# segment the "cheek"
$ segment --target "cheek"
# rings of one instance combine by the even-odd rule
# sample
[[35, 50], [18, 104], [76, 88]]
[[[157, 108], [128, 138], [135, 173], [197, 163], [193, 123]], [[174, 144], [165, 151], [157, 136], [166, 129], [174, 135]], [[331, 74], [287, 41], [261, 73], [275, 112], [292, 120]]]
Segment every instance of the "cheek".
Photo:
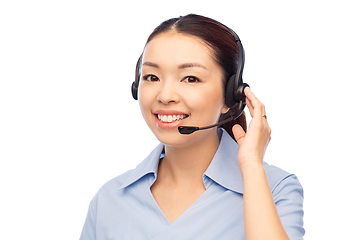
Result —
[[140, 109], [142, 114], [146, 121], [146, 116], [150, 114], [148, 113], [151, 113], [151, 105], [153, 96], [151, 94], [150, 95], [151, 91], [147, 91], [145, 87], [140, 84], [138, 91], [138, 98]]
[[197, 117], [200, 117], [205, 118], [205, 117], [211, 121], [209, 122], [217, 121], [218, 118], [221, 112], [221, 110], [224, 104], [224, 98], [221, 86], [220, 88], [215, 87], [217, 88], [203, 89], [203, 90], [196, 93], [190, 94], [189, 95], [188, 100], [188, 105], [194, 112], [194, 114], [198, 112]]

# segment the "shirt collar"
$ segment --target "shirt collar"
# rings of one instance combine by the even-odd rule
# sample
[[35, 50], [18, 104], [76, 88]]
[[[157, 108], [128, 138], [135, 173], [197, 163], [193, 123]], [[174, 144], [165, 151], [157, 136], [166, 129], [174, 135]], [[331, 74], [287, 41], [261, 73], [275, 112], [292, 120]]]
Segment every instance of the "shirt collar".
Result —
[[[243, 193], [243, 182], [240, 170], [237, 163], [238, 145], [223, 128], [219, 128], [218, 133], [220, 141], [220, 144], [216, 152], [212, 161], [207, 169], [204, 174], [206, 176], [214, 181], [220, 185], [232, 191], [239, 193]], [[123, 183], [120, 188], [121, 189], [129, 186], [147, 174], [152, 173], [156, 176], [158, 168], [158, 165], [161, 153], [163, 152], [164, 146], [163, 144], [160, 144], [130, 173], [128, 177]]]
[[132, 171], [123, 183], [119, 189], [119, 190], [129, 186], [144, 176], [150, 173], [152, 173], [156, 176], [157, 173], [160, 156], [163, 151], [164, 147], [164, 145], [160, 143], [140, 164]]

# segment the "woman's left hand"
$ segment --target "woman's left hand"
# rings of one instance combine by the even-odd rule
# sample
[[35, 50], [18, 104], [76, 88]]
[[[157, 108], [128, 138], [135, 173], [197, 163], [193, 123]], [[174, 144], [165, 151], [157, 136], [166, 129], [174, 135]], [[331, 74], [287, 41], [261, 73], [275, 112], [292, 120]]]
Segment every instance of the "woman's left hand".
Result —
[[248, 87], [244, 90], [246, 97], [246, 103], [248, 107], [250, 113], [252, 117], [246, 134], [240, 125], [234, 125], [232, 130], [235, 138], [240, 148], [238, 155], [238, 164], [241, 171], [244, 166], [250, 164], [263, 164], [263, 158], [267, 147], [270, 141], [271, 137], [271, 130], [268, 124], [264, 105], [260, 102]]
[[[252, 118], [250, 122], [249, 127], [246, 134], [239, 125], [234, 125], [233, 130], [234, 136], [240, 146], [238, 154], [238, 162], [243, 180], [243, 197], [244, 215], [245, 239], [289, 239], [286, 233], [279, 217], [263, 164], [263, 159], [266, 149], [271, 138], [271, 130], [268, 124], [264, 105], [259, 101], [249, 88], [245, 88], [245, 92], [247, 105]], [[260, 226], [261, 231], [258, 230]]]

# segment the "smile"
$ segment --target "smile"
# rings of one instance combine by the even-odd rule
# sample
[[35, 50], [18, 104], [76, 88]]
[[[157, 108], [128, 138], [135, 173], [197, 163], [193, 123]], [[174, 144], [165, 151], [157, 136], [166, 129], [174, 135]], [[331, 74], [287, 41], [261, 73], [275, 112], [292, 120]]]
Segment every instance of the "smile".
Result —
[[184, 119], [190, 115], [181, 114], [183, 115], [163, 115], [157, 114], [157, 118], [162, 122], [166, 123], [170, 123]]

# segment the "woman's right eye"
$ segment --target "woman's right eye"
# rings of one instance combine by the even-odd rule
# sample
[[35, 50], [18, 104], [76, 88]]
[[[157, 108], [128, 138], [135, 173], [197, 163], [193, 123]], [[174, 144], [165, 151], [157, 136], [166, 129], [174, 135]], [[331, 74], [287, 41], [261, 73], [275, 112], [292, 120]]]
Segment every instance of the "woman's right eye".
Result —
[[150, 81], [154, 82], [152, 81], [158, 81], [159, 79], [157, 76], [151, 74], [143, 76], [143, 80]]

